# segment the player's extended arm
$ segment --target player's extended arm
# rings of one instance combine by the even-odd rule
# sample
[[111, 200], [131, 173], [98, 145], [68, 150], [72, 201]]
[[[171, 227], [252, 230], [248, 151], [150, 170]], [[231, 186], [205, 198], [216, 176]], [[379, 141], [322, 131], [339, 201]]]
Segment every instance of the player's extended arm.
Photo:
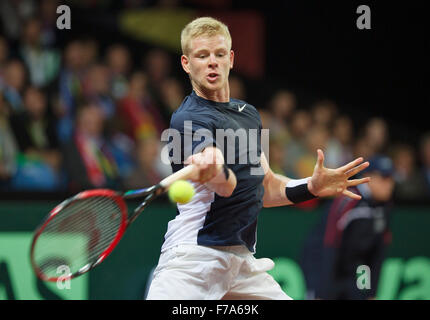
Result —
[[321, 197], [336, 196], [342, 194], [355, 199], [361, 199], [361, 196], [353, 193], [346, 188], [350, 187], [371, 181], [369, 177], [349, 180], [349, 178], [355, 175], [366, 168], [370, 164], [367, 162], [362, 163], [363, 158], [358, 158], [351, 162], [337, 169], [324, 168], [324, 154], [319, 148], [317, 151], [318, 156], [312, 177], [296, 180], [274, 173], [270, 168], [264, 153], [262, 153], [261, 160], [261, 164], [265, 173], [263, 184], [265, 191], [263, 202], [263, 207], [270, 207], [288, 205], [316, 197]]
[[290, 205], [294, 203], [287, 198], [285, 190], [286, 186], [291, 179], [285, 176], [280, 175], [273, 172], [270, 167], [266, 157], [263, 152], [261, 155], [261, 164], [264, 171], [264, 177], [263, 184], [264, 188], [263, 205], [265, 207], [272, 207]]
[[225, 165], [224, 164], [224, 158], [221, 150], [215, 147], [206, 147], [203, 151], [190, 156], [185, 162], [185, 164], [189, 164], [194, 163], [199, 169], [195, 176], [190, 179], [204, 184], [211, 190], [223, 197], [230, 197], [237, 185], [237, 180], [234, 172]]

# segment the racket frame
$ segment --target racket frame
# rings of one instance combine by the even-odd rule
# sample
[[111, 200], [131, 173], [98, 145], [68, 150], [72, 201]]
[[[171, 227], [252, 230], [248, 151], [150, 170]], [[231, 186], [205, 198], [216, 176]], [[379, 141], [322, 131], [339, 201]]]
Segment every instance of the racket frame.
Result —
[[[63, 279], [74, 278], [87, 272], [102, 262], [113, 250], [119, 242], [123, 235], [128, 224], [128, 217], [126, 204], [120, 193], [107, 189], [94, 189], [81, 192], [57, 205], [48, 215], [46, 219], [42, 223], [35, 231], [30, 249], [30, 258], [32, 266], [36, 274], [41, 280], [55, 282], [61, 278]], [[97, 196], [106, 197], [114, 200], [119, 207], [121, 214], [121, 222], [117, 233], [109, 245], [99, 256], [95, 261], [88, 263], [75, 272], [67, 276], [51, 277], [46, 276], [40, 269], [35, 261], [34, 250], [37, 240], [51, 220], [60, 212], [76, 201], [82, 200]]]
[[[48, 215], [47, 217], [35, 231], [30, 249], [30, 258], [32, 266], [36, 274], [41, 280], [55, 282], [60, 279], [72, 279], [85, 273], [97, 266], [107, 258], [119, 242], [129, 225], [135, 221], [135, 220], [146, 207], [150, 203], [161, 194], [167, 191], [171, 184], [178, 180], [190, 178], [195, 173], [196, 169], [195, 165], [191, 164], [165, 178], [157, 184], [143, 189], [132, 190], [122, 193], [107, 189], [96, 189], [83, 191], [57, 205]], [[119, 207], [121, 212], [121, 223], [118, 231], [114, 239], [109, 245], [99, 256], [96, 261], [88, 263], [75, 272], [67, 276], [53, 277], [47, 277], [40, 269], [37, 265], [34, 258], [34, 249], [37, 240], [51, 220], [64, 209], [75, 201], [84, 199], [96, 196], [108, 197], [115, 200]], [[145, 197], [144, 199], [134, 211], [132, 215], [128, 216], [127, 206], [125, 202], [126, 199], [135, 199], [133, 198]]]

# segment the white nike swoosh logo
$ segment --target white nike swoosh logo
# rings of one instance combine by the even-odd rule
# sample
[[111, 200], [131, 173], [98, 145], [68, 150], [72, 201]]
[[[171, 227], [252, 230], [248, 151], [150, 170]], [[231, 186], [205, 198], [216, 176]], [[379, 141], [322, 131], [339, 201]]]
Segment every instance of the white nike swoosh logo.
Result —
[[238, 110], [240, 112], [245, 108], [246, 104], [244, 104], [241, 108], [239, 105]]

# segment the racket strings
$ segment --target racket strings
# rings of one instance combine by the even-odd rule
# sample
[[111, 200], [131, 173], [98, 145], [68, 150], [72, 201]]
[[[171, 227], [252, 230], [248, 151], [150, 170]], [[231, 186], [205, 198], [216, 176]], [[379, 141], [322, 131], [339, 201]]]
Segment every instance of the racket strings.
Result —
[[48, 277], [57, 277], [62, 275], [58, 273], [58, 267], [65, 266], [69, 268], [71, 274], [74, 274], [82, 268], [97, 261], [100, 256], [109, 246], [115, 238], [121, 225], [122, 217], [121, 210], [116, 201], [112, 198], [100, 196], [96, 196], [83, 199], [77, 199], [66, 205], [45, 227], [36, 243], [34, 251], [34, 259], [41, 272]]

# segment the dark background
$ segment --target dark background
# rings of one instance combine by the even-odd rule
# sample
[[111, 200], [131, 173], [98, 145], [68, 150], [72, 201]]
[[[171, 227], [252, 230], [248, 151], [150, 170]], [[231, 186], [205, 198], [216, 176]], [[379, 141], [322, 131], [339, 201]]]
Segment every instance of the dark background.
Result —
[[[428, 24], [423, 6], [416, 2], [399, 5], [385, 2], [325, 2], [313, 3], [287, 1], [278, 12], [269, 11], [270, 21], [274, 21], [268, 25], [268, 53], [268, 70], [279, 78], [285, 78], [293, 86], [306, 90], [317, 90], [319, 94], [333, 99], [359, 119], [363, 116], [382, 116], [390, 122], [392, 134], [397, 134], [398, 139], [409, 137], [415, 131], [428, 129], [427, 121], [423, 115], [429, 104], [425, 73], [426, 64], [429, 51]], [[357, 15], [356, 10], [359, 4], [368, 4], [371, 10], [371, 30], [359, 30], [356, 26]], [[279, 41], [283, 46], [274, 44]]]

